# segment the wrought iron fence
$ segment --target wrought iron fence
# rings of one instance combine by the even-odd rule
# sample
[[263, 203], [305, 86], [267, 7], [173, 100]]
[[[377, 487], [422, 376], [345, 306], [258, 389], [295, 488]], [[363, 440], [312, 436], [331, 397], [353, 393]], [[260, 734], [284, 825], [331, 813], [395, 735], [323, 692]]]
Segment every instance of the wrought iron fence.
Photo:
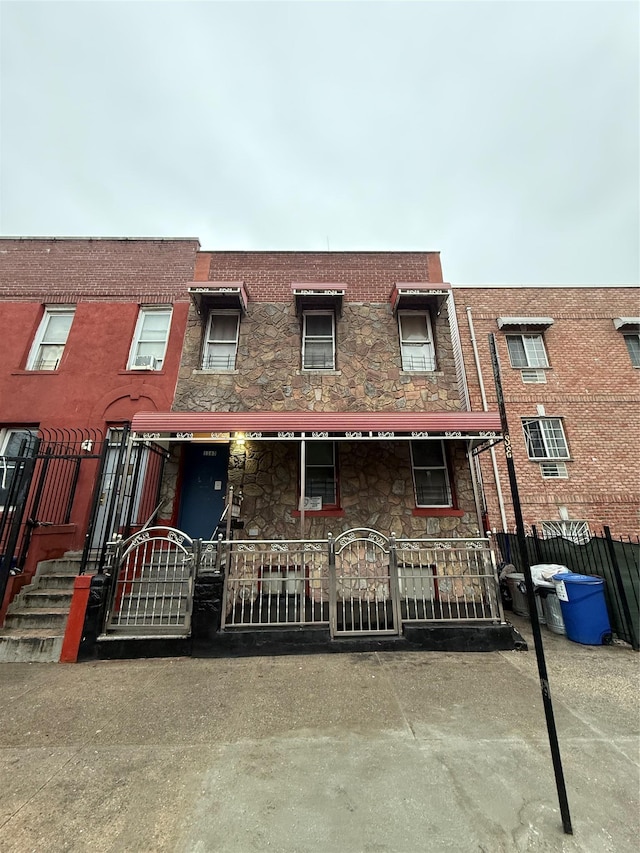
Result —
[[[601, 534], [595, 534], [587, 541], [577, 543], [562, 537], [540, 537], [534, 525], [530, 535], [526, 535], [527, 555], [530, 564], [549, 563], [562, 565], [576, 573], [602, 577], [605, 581], [605, 595], [613, 632], [621, 639], [627, 642], [636, 650], [640, 650], [640, 539], [631, 537], [614, 539], [609, 527], [605, 526]], [[521, 572], [522, 567], [515, 533], [497, 533], [496, 538], [504, 562], [513, 564]]]

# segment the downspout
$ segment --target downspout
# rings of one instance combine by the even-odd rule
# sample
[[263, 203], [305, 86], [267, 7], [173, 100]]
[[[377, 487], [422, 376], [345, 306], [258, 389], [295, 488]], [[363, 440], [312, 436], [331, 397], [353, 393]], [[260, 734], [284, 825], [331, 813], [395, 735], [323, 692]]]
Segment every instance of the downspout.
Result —
[[[480, 363], [479, 356], [473, 323], [471, 309], [467, 306], [466, 311], [476, 370], [478, 378], [483, 411], [488, 411], [487, 401]], [[495, 449], [492, 445], [489, 449], [491, 459], [493, 472], [503, 531], [507, 531], [507, 523], [503, 496], [498, 469]]]

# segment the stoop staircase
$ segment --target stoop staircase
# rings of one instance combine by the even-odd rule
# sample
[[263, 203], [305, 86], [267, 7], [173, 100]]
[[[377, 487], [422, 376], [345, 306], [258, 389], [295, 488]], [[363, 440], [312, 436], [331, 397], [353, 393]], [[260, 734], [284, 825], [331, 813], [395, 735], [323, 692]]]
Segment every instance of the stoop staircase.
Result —
[[61, 650], [73, 592], [74, 583], [80, 565], [81, 553], [69, 552], [64, 557], [39, 563], [32, 583], [24, 587], [9, 606], [3, 627], [0, 631], [0, 662], [58, 662]]

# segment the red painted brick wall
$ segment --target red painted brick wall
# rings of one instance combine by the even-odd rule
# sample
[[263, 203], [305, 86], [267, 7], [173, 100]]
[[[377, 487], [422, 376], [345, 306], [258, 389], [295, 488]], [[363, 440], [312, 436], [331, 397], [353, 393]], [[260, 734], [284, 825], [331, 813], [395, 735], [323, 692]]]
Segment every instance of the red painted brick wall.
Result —
[[[589, 522], [597, 530], [607, 523], [615, 534], [638, 534], [640, 523], [640, 371], [632, 366], [622, 333], [613, 328], [613, 317], [640, 315], [640, 289], [631, 287], [605, 288], [455, 288], [454, 294], [473, 409], [481, 408], [479, 386], [472, 351], [466, 308], [470, 306], [490, 409], [496, 410], [496, 397], [488, 345], [489, 332], [496, 335], [523, 514], [527, 524], [560, 519], [559, 506], [567, 507], [571, 519]], [[555, 321], [543, 334], [550, 366], [546, 384], [523, 384], [520, 371], [510, 366], [504, 332], [499, 330], [495, 319], [500, 316], [547, 316]], [[569, 479], [542, 479], [539, 463], [528, 460], [520, 418], [537, 416], [536, 404], [544, 405], [546, 416], [562, 417], [571, 459], [567, 464]], [[489, 453], [481, 456], [491, 526], [501, 526]], [[496, 448], [509, 525], [514, 524], [502, 445]]]

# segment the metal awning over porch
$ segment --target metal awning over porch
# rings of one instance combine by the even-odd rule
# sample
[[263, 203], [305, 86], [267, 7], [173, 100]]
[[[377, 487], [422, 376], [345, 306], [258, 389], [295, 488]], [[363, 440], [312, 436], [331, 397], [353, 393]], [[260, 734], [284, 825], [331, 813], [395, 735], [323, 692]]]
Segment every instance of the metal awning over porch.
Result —
[[396, 440], [429, 439], [462, 440], [476, 445], [501, 437], [500, 414], [488, 412], [288, 412], [255, 411], [238, 413], [222, 412], [141, 412], [133, 416], [132, 431], [138, 439], [172, 441], [226, 441], [241, 437], [252, 440]]

